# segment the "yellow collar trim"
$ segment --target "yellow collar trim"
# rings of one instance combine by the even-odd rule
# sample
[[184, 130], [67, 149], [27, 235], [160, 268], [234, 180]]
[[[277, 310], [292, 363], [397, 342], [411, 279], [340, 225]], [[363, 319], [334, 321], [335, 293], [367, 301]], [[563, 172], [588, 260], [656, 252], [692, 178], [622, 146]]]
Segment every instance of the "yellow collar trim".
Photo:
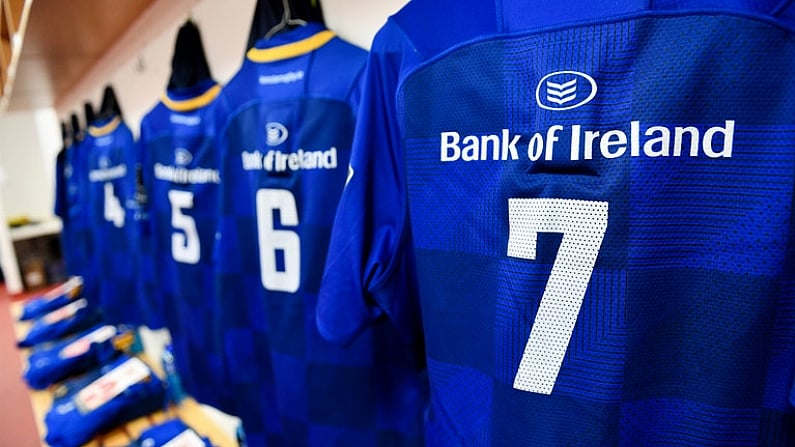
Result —
[[95, 137], [98, 137], [109, 134], [115, 130], [121, 122], [121, 119], [118, 115], [109, 122], [103, 126], [99, 127], [93, 126], [89, 126], [88, 131], [89, 134]]
[[262, 63], [271, 62], [296, 57], [308, 53], [317, 49], [329, 42], [335, 35], [331, 30], [323, 30], [314, 35], [302, 40], [287, 44], [271, 48], [263, 49], [251, 48], [247, 53], [247, 58], [252, 61]]
[[174, 100], [168, 97], [167, 93], [163, 93], [161, 96], [161, 101], [171, 110], [179, 112], [184, 112], [194, 110], [205, 106], [211, 102], [217, 97], [221, 90], [221, 86], [217, 84], [200, 95], [196, 97], [184, 100]]

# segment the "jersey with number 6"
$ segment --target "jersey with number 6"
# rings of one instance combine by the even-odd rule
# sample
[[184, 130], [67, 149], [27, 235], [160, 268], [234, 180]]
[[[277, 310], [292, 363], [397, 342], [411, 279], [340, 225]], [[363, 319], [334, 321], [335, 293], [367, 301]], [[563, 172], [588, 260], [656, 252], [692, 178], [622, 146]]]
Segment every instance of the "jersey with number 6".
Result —
[[388, 21], [373, 41], [352, 154], [352, 176], [341, 198], [319, 300], [319, 327], [332, 340], [348, 340], [382, 312], [424, 344], [432, 390], [427, 443], [434, 446], [795, 446], [795, 411], [786, 400], [795, 372], [795, 6], [792, 2], [496, 1], [414, 0]]
[[365, 338], [347, 348], [336, 347], [320, 337], [315, 324], [316, 297], [337, 202], [346, 179], [355, 112], [366, 53], [313, 23], [262, 40], [249, 52], [240, 70], [223, 90], [215, 105], [221, 163], [220, 214], [216, 250], [219, 308], [231, 388], [249, 445], [332, 446], [378, 446], [413, 445], [421, 439], [419, 426], [423, 401], [419, 382], [408, 359], [400, 358], [401, 345], [389, 328], [378, 324]]
[[157, 105], [142, 118], [139, 142], [142, 153], [142, 172], [147, 198], [146, 204], [147, 218], [144, 233], [148, 236], [147, 256], [150, 260], [144, 273], [147, 288], [154, 296], [155, 312], [152, 323], [162, 322], [170, 332], [177, 368], [186, 391], [200, 402], [228, 411], [228, 406], [223, 401], [223, 378], [217, 334], [213, 329], [217, 311], [215, 306], [212, 255], [216, 227], [217, 197], [220, 179], [209, 111], [222, 87], [209, 78], [191, 87], [168, 90]]
[[[137, 293], [138, 257], [136, 240], [138, 236], [135, 223], [137, 203], [135, 198], [136, 168], [139, 161], [135, 143], [131, 132], [119, 115], [91, 124], [79, 150], [84, 151], [87, 162], [84, 174], [87, 179], [85, 211], [88, 231], [90, 278], [97, 280], [97, 301], [107, 322], [114, 324], [142, 324], [144, 320]], [[87, 279], [89, 285], [94, 282]]]

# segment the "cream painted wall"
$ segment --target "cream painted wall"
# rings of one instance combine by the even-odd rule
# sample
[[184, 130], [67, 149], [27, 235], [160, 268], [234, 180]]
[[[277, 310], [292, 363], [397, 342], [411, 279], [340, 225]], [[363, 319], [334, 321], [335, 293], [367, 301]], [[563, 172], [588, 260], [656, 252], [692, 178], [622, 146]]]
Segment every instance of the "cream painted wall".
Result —
[[[236, 0], [232, 2], [221, 0], [202, 0], [176, 20], [169, 29], [145, 45], [141, 51], [121, 65], [118, 70], [105, 81], [113, 86], [128, 125], [137, 136], [140, 120], [155, 103], [165, 87], [170, 73], [170, 63], [177, 31], [187, 17], [191, 17], [199, 26], [211, 71], [216, 79], [223, 83], [230, 79], [239, 68], [245, 51], [251, 20], [257, 0]], [[328, 27], [350, 42], [363, 48], [369, 49], [373, 36], [389, 16], [405, 4], [407, 0], [383, 0], [375, 2], [366, 0], [326, 0], [322, 3]], [[104, 83], [96, 86], [87, 98], [96, 104], [100, 103]], [[82, 110], [82, 101], [73, 105], [73, 109]]]
[[[6, 113], [0, 119], [0, 163], [6, 175], [6, 180], [0, 193], [4, 205], [6, 216], [10, 218], [22, 215], [37, 219], [46, 218], [52, 215], [54, 184], [54, 169], [55, 157], [60, 149], [60, 128], [52, 108], [38, 111]], [[55, 121], [56, 129], [49, 129], [49, 123]]]

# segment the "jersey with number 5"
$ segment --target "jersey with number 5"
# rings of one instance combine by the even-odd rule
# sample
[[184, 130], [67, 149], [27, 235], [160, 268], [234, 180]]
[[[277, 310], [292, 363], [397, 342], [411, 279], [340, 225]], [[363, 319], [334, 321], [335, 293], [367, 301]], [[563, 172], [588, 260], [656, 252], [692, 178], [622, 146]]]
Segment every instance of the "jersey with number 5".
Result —
[[215, 237], [219, 181], [218, 162], [209, 112], [221, 88], [214, 80], [206, 79], [193, 86], [167, 90], [158, 104], [142, 118], [139, 142], [142, 153], [142, 175], [146, 193], [146, 220], [144, 224], [148, 262], [143, 265], [142, 282], [152, 300], [154, 313], [149, 320], [152, 325], [162, 324], [169, 329], [177, 368], [186, 391], [199, 402], [227, 411], [229, 407], [223, 398], [224, 383], [220, 349], [214, 323], [217, 315], [214, 287], [212, 252]]
[[248, 54], [243, 66], [223, 90], [216, 104], [221, 162], [220, 218], [216, 253], [218, 269], [219, 309], [232, 388], [249, 445], [352, 446], [413, 445], [420, 440], [419, 423], [423, 400], [408, 363], [381, 356], [385, 352], [401, 353], [398, 339], [388, 337], [388, 328], [377, 327], [359, 342], [345, 349], [332, 345], [318, 334], [315, 323], [317, 291], [325, 260], [330, 229], [346, 177], [361, 75], [366, 53], [315, 23], [260, 41]]
[[795, 411], [786, 401], [795, 373], [795, 47], [795, 9], [765, 2], [625, 2], [479, 1], [416, 0], [388, 21], [373, 41], [352, 155], [352, 176], [341, 198], [319, 300], [319, 329], [330, 339], [348, 341], [376, 315], [386, 313], [425, 348], [432, 391], [427, 442], [434, 446], [728, 446], [795, 445]]

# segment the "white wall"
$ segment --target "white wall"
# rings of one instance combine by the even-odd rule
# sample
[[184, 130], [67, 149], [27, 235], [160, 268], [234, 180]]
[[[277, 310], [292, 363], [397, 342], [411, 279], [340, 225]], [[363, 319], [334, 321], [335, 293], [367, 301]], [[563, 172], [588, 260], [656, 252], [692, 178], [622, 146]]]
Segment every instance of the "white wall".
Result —
[[33, 218], [45, 218], [53, 215], [54, 179], [55, 156], [60, 148], [60, 128], [52, 108], [30, 112], [19, 112], [7, 113], [0, 117], [0, 165], [6, 174], [6, 181], [0, 193], [7, 217], [26, 216]]
[[388, 17], [399, 10], [409, 0], [321, 0], [325, 20], [328, 27], [338, 33], [339, 36], [365, 49], [369, 49], [374, 35], [385, 22]]

